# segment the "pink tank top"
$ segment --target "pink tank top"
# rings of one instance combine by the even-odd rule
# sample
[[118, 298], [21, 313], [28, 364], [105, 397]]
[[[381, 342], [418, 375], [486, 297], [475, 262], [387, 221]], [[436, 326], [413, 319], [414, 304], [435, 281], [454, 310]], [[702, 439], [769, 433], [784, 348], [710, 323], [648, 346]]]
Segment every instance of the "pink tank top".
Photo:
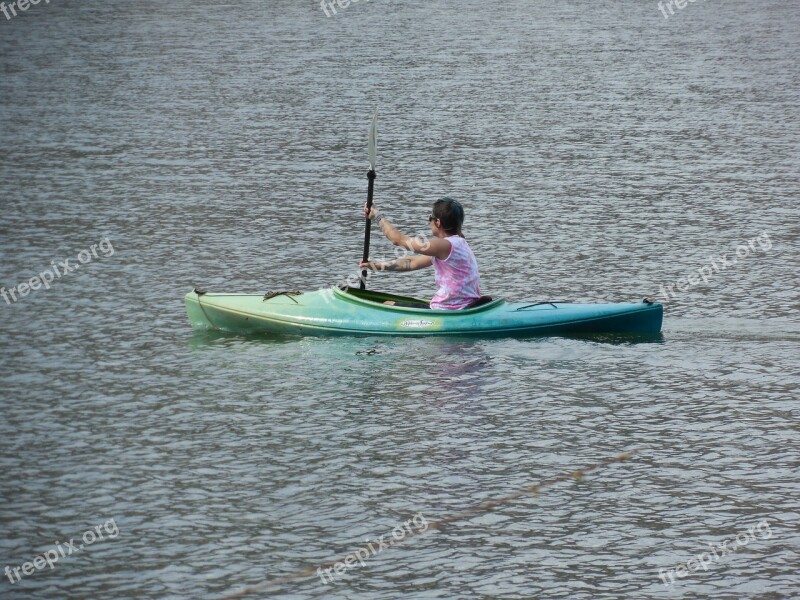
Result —
[[465, 308], [473, 301], [481, 296], [480, 289], [480, 279], [477, 262], [470, 247], [465, 239], [457, 235], [453, 235], [446, 238], [451, 244], [451, 252], [447, 259], [442, 260], [432, 256], [432, 260], [435, 271], [435, 279], [437, 287], [437, 291], [430, 304], [431, 309], [448, 309], [455, 310]]

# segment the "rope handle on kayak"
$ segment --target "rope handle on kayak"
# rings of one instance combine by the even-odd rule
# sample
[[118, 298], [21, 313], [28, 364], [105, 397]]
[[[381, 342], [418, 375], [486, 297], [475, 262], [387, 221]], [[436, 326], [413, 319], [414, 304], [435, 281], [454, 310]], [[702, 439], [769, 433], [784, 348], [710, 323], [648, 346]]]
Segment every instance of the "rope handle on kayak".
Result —
[[551, 305], [555, 308], [559, 308], [558, 307], [555, 303], [551, 302], [539, 302], [537, 303], [531, 304], [520, 307], [516, 309], [517, 311], [536, 306], [545, 305]]
[[285, 295], [295, 302], [295, 303], [300, 304], [295, 299], [290, 296], [297, 295], [302, 295], [303, 292], [296, 290], [291, 290], [289, 291], [270, 291], [266, 292], [262, 301], [266, 301], [274, 297], [281, 295]]
[[204, 307], [200, 298], [207, 293], [206, 291], [195, 287], [194, 292], [197, 296], [197, 300], [198, 306], [208, 322], [211, 327], [215, 327]]

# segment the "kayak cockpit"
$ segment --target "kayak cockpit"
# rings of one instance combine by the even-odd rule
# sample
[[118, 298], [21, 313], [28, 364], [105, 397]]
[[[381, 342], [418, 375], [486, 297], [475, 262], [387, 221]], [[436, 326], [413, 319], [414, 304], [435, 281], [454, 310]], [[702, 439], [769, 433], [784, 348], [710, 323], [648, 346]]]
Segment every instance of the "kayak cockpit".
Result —
[[[342, 288], [334, 287], [333, 291], [337, 298], [360, 304], [379, 305], [383, 309], [407, 311], [411, 310], [429, 313], [447, 313], [460, 314], [481, 312], [485, 310], [495, 308], [505, 301], [501, 298], [489, 300], [488, 298], [482, 303], [474, 307], [457, 310], [440, 310], [428, 308], [429, 300], [422, 299], [371, 290], [362, 290], [358, 288], [348, 287]], [[388, 301], [403, 303], [397, 306], [384, 303]], [[415, 304], [420, 306], [413, 306]]]

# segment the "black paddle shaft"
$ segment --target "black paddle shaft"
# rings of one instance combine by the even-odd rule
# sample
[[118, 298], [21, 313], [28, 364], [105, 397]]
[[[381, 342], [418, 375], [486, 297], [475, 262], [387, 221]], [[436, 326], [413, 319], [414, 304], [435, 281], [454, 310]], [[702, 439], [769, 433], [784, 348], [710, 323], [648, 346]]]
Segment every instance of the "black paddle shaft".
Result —
[[[368, 181], [367, 204], [367, 208], [368, 212], [372, 208], [373, 202], [373, 195], [374, 181], [376, 177], [376, 173], [374, 170], [370, 169], [367, 174]], [[366, 219], [363, 257], [363, 261], [369, 260], [369, 252], [371, 229], [371, 221], [368, 216]], [[360, 283], [360, 290], [366, 290], [367, 269], [363, 269], [361, 274]]]

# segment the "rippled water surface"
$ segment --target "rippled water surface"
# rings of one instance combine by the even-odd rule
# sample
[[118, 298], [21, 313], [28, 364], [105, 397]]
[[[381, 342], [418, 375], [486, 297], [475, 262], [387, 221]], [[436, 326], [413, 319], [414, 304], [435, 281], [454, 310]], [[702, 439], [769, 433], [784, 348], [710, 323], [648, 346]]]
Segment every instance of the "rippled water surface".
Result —
[[[444, 2], [361, 0], [327, 18], [316, 1], [140, 2], [52, 0], [0, 22], [0, 285], [12, 290], [60, 260], [91, 257], [76, 270], [12, 303], [0, 300], [3, 417], [0, 421], [0, 567], [14, 569], [74, 537], [76, 551], [12, 584], [7, 571], [0, 582], [0, 598], [215, 598], [286, 577], [357, 550], [419, 513], [429, 523], [635, 448], [633, 459], [497, 506], [384, 550], [326, 586], [314, 575], [263, 589], [251, 597], [318, 598], [788, 598], [800, 596], [799, 201], [800, 14], [793, 2], [695, 2], [665, 19], [654, 2]], [[666, 303], [663, 338], [649, 341], [549, 338], [520, 340], [248, 338], [191, 331], [181, 299], [192, 287], [239, 292], [320, 288], [350, 274], [362, 251], [367, 124], [376, 105], [380, 111], [376, 202], [403, 231], [424, 231], [431, 202], [445, 193], [463, 200], [466, 234], [480, 262], [483, 292], [513, 300], [634, 301], [655, 293]], [[432, 272], [377, 275], [370, 288], [431, 297]], [[665, 587], [660, 575], [741, 534], [747, 545], [696, 567]], [[667, 298], [668, 286], [702, 268], [709, 276]], [[373, 238], [373, 257], [392, 256], [388, 241]], [[97, 525], [104, 538], [78, 546]]]

